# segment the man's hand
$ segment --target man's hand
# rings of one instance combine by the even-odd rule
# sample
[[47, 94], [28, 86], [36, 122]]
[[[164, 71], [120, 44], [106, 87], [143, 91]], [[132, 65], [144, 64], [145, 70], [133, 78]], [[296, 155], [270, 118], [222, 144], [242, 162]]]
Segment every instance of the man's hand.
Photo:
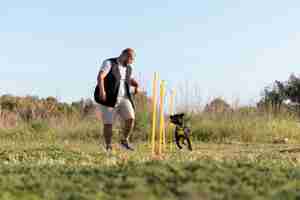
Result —
[[131, 78], [130, 81], [130, 85], [134, 87], [139, 87], [139, 85], [137, 81], [135, 79]]
[[130, 81], [130, 85], [134, 87], [134, 94], [137, 94], [139, 91], [139, 86], [138, 82], [134, 79], [132, 78]]
[[139, 89], [140, 88], [136, 87], [134, 89], [134, 94], [138, 94], [139, 93]]

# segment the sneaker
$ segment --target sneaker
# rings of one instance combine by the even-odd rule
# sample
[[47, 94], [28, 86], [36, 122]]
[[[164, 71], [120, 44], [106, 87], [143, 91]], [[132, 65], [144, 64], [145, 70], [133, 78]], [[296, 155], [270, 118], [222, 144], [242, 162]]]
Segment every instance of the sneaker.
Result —
[[104, 147], [104, 149], [107, 154], [111, 154], [112, 152], [112, 146], [110, 145], [108, 145]]
[[134, 151], [134, 149], [129, 145], [128, 141], [124, 140], [121, 140], [120, 144], [121, 146], [122, 147], [126, 149], [127, 150]]

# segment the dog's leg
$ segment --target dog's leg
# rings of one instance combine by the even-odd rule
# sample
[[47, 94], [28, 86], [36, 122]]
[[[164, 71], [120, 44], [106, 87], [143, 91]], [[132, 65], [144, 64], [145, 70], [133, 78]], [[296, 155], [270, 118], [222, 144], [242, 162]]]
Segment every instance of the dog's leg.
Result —
[[191, 152], [192, 150], [192, 146], [189, 138], [186, 138], [186, 140], [188, 144], [188, 148]]
[[176, 145], [177, 145], [179, 149], [183, 149], [182, 148], [179, 142], [180, 140], [180, 136], [178, 135], [178, 131], [175, 130], [175, 139]]
[[192, 147], [190, 139], [190, 132], [191, 132], [189, 128], [185, 128], [184, 132], [185, 136], [185, 140], [187, 141], [188, 147], [189, 150], [192, 151]]

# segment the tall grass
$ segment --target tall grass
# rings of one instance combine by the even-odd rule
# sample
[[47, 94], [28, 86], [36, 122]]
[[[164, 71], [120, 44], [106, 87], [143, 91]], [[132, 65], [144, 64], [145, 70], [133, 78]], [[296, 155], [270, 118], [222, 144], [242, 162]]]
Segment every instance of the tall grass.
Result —
[[[190, 97], [195, 99], [191, 100], [183, 95], [188, 95], [187, 91], [182, 90], [184, 94], [177, 93], [177, 96], [181, 96], [188, 102], [195, 102], [190, 104], [186, 103], [180, 108], [176, 108], [177, 112], [185, 112], [189, 118], [188, 123], [191, 126], [193, 141], [225, 143], [231, 142], [264, 143], [271, 143], [278, 139], [287, 138], [289, 143], [296, 143], [300, 142], [300, 129], [299, 120], [296, 114], [284, 110], [279, 112], [274, 113], [268, 109], [262, 110], [256, 107], [251, 107], [239, 106], [238, 104], [232, 105], [225, 103], [221, 105], [214, 105], [221, 108], [205, 109], [212, 107], [211, 102], [203, 103], [200, 95], [200, 91], [195, 85], [194, 92]], [[93, 141], [102, 142], [103, 139], [101, 115], [97, 106], [88, 106], [93, 111], [86, 111], [86, 107], [81, 107], [84, 103], [78, 104], [74, 104], [70, 107], [64, 104], [55, 101], [51, 99], [41, 101], [41, 103], [35, 99], [31, 101], [26, 97], [27, 104], [15, 105], [9, 101], [16, 102], [12, 100], [5, 100], [6, 109], [0, 109], [0, 139], [27, 139], [31, 140], [44, 139], [51, 141], [59, 140], [63, 141], [72, 140]], [[151, 127], [151, 100], [147, 94], [143, 93], [135, 96], [136, 112], [136, 121], [133, 133], [131, 139], [135, 142], [145, 142], [150, 135]], [[26, 110], [34, 116], [44, 116], [31, 111], [42, 112], [48, 113], [46, 118], [38, 117], [28, 120], [20, 118], [21, 114], [27, 116], [24, 108], [32, 108]], [[122, 124], [118, 121], [114, 126], [114, 139], [117, 139], [121, 133]], [[55, 108], [53, 114], [49, 111], [45, 110], [50, 105]], [[47, 105], [42, 108], [41, 105]], [[18, 109], [11, 109], [13, 107]]]
[[291, 143], [295, 143], [300, 141], [300, 134], [299, 136], [300, 127], [296, 117], [285, 115], [276, 115], [264, 113], [255, 112], [255, 113], [244, 114], [239, 111], [228, 113], [201, 113], [197, 114], [192, 117], [191, 124], [193, 128], [193, 135], [194, 139], [206, 142], [227, 142], [232, 141], [247, 142], [251, 143], [258, 142], [268, 143], [273, 142], [279, 139], [287, 138]]
[[176, 108], [177, 112], [185, 112], [188, 116], [188, 123], [192, 129], [192, 136], [195, 141], [224, 143], [225, 142], [242, 142], [253, 143], [257, 142], [262, 143], [272, 143], [287, 138], [288, 143], [296, 143], [300, 142], [300, 126], [298, 113], [290, 110], [283, 106], [280, 110], [276, 109], [273, 109], [272, 105], [264, 105], [263, 107], [251, 106], [245, 106], [239, 105], [239, 99], [234, 100], [232, 104], [228, 103], [225, 99], [221, 97], [211, 98], [211, 101], [207, 102], [203, 102], [199, 85], [190, 83], [186, 81], [184, 86], [178, 86], [176, 102], [177, 100], [177, 104]]

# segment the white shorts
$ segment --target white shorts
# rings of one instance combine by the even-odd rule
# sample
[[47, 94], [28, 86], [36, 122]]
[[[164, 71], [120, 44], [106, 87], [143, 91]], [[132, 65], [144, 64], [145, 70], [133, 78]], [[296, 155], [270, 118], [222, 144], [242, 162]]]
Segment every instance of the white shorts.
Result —
[[133, 107], [129, 99], [124, 97], [125, 98], [119, 98], [118, 97], [117, 102], [114, 108], [102, 105], [100, 105], [100, 109], [102, 114], [102, 119], [105, 125], [106, 124], [113, 124], [113, 122], [116, 116], [114, 115], [118, 114], [123, 120], [134, 119], [135, 117], [135, 115]]

